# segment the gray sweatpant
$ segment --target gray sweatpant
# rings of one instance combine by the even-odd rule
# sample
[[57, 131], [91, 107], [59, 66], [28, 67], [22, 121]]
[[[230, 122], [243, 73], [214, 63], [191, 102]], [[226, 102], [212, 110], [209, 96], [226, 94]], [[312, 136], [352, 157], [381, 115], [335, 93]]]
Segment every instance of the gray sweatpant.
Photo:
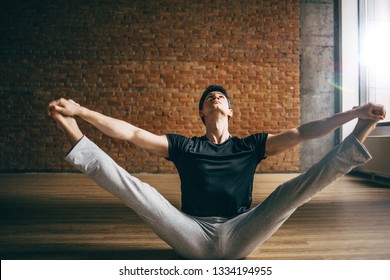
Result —
[[182, 212], [173, 206], [155, 189], [148, 184], [141, 181], [116, 164], [107, 154], [85, 136], [80, 141], [70, 152], [66, 157], [67, 161], [74, 165], [77, 169], [86, 174], [104, 189], [121, 199], [124, 204], [134, 210], [156, 233], [160, 238], [166, 242], [181, 256], [192, 259], [238, 259], [246, 257], [275, 232], [299, 206], [310, 200], [314, 195], [356, 166], [363, 164], [371, 158], [367, 150], [354, 136], [352, 134], [331, 151], [321, 160], [304, 173], [277, 187], [263, 202], [247, 212], [230, 219], [218, 217], [193, 217]]

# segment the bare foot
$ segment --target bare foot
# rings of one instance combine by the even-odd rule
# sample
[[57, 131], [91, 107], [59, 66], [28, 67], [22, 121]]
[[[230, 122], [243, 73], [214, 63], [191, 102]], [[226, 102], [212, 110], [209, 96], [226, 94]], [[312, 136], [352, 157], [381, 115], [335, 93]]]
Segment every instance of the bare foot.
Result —
[[361, 143], [363, 143], [367, 137], [375, 128], [378, 121], [379, 120], [363, 119], [358, 119], [358, 122], [355, 127], [352, 133]]
[[81, 139], [83, 136], [83, 134], [79, 128], [79, 127], [74, 117], [71, 117], [65, 116], [59, 113], [54, 111], [55, 112], [51, 112], [51, 117], [56, 121], [58, 126], [66, 135], [68, 140], [71, 144], [73, 146], [77, 144]]

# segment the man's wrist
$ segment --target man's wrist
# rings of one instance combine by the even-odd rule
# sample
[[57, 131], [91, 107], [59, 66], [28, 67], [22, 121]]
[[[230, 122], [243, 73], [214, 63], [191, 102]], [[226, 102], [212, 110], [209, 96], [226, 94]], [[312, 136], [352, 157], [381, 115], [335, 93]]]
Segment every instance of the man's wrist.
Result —
[[86, 116], [87, 114], [88, 109], [86, 107], [80, 106], [80, 107], [77, 113], [76, 114], [78, 117], [82, 118]]
[[360, 113], [359, 112], [360, 106], [358, 106], [354, 107], [351, 111], [351, 113], [352, 119], [359, 118]]

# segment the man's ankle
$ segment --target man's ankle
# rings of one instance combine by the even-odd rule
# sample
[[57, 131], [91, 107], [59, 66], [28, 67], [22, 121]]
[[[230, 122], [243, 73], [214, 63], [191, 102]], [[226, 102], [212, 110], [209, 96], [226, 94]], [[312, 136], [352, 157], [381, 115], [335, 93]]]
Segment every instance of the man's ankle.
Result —
[[67, 132], [66, 136], [67, 135], [68, 142], [69, 141], [73, 148], [84, 136], [81, 132], [80, 130], [80, 133], [76, 133], [68, 134]]
[[357, 139], [361, 143], [363, 143], [373, 130], [375, 129], [377, 122], [369, 120], [363, 120], [359, 119], [357, 124], [356, 124], [355, 128], [352, 133]]

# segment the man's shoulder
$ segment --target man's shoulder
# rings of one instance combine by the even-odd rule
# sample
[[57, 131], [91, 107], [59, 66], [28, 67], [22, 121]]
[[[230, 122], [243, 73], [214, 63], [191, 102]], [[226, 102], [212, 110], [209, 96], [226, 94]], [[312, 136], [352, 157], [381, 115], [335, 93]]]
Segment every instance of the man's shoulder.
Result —
[[165, 135], [173, 138], [178, 138], [194, 140], [206, 140], [206, 138], [203, 134], [203, 136], [187, 136], [177, 133], [170, 133]]
[[199, 143], [203, 141], [202, 136], [201, 137], [195, 136], [190, 137], [179, 134], [178, 134], [172, 133], [174, 134], [168, 134], [166, 135], [169, 143], [173, 146], [181, 147], [181, 148], [185, 147], [189, 145], [192, 146], [194, 142], [195, 143]]
[[252, 133], [254, 134], [250, 134], [244, 137], [240, 138], [236, 137], [239, 139], [245, 141], [258, 141], [264, 139], [266, 139], [268, 134], [266, 133]]

